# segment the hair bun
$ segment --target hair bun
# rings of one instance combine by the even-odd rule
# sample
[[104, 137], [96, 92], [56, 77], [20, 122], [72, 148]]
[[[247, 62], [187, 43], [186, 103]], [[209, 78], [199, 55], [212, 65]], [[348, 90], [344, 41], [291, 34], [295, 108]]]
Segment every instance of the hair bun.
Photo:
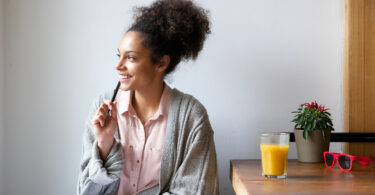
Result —
[[181, 60], [196, 59], [203, 46], [206, 37], [210, 32], [210, 23], [208, 17], [208, 11], [196, 5], [190, 0], [157, 0], [148, 7], [141, 7], [135, 8], [135, 21], [129, 30], [133, 30], [141, 32], [147, 35], [144, 44], [154, 50], [155, 55], [170, 55], [171, 59], [170, 69], [168, 73], [172, 71]]

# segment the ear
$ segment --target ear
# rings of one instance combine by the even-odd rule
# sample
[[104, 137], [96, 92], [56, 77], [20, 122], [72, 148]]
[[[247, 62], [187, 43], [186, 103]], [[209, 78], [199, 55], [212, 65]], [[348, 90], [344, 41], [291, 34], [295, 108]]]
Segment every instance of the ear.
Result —
[[170, 61], [170, 56], [166, 55], [163, 55], [163, 56], [160, 61], [157, 67], [156, 66], [157, 71], [161, 73], [162, 72], [163, 72], [168, 68]]

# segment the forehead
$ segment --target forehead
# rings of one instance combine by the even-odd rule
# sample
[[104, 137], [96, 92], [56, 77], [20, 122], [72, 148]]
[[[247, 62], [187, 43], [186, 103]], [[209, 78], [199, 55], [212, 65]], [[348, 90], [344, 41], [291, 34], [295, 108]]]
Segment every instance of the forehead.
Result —
[[121, 52], [134, 51], [140, 51], [146, 49], [143, 45], [143, 43], [142, 45], [143, 37], [141, 33], [133, 31], [129, 31], [123, 36], [120, 42], [119, 49]]

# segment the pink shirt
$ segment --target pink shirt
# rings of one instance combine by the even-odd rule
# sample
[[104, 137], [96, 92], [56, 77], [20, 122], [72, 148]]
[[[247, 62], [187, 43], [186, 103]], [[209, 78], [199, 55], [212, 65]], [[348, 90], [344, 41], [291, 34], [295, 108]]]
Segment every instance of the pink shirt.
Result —
[[119, 90], [117, 96], [118, 122], [123, 152], [124, 163], [119, 188], [118, 195], [126, 195], [135, 194], [159, 184], [159, 176], [162, 150], [167, 124], [169, 108], [170, 107], [172, 91], [170, 87], [166, 84], [165, 84], [158, 110], [147, 122], [143, 125], [137, 115], [131, 103], [133, 91], [125, 91]]

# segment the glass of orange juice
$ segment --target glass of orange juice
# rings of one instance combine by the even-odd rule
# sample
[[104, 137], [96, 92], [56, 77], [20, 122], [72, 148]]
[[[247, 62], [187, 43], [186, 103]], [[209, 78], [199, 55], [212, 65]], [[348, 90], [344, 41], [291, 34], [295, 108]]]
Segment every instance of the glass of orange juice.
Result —
[[261, 133], [260, 146], [261, 154], [262, 168], [263, 170], [262, 175], [266, 177], [277, 178], [286, 178], [287, 174], [287, 163], [288, 159], [289, 141], [289, 133]]

